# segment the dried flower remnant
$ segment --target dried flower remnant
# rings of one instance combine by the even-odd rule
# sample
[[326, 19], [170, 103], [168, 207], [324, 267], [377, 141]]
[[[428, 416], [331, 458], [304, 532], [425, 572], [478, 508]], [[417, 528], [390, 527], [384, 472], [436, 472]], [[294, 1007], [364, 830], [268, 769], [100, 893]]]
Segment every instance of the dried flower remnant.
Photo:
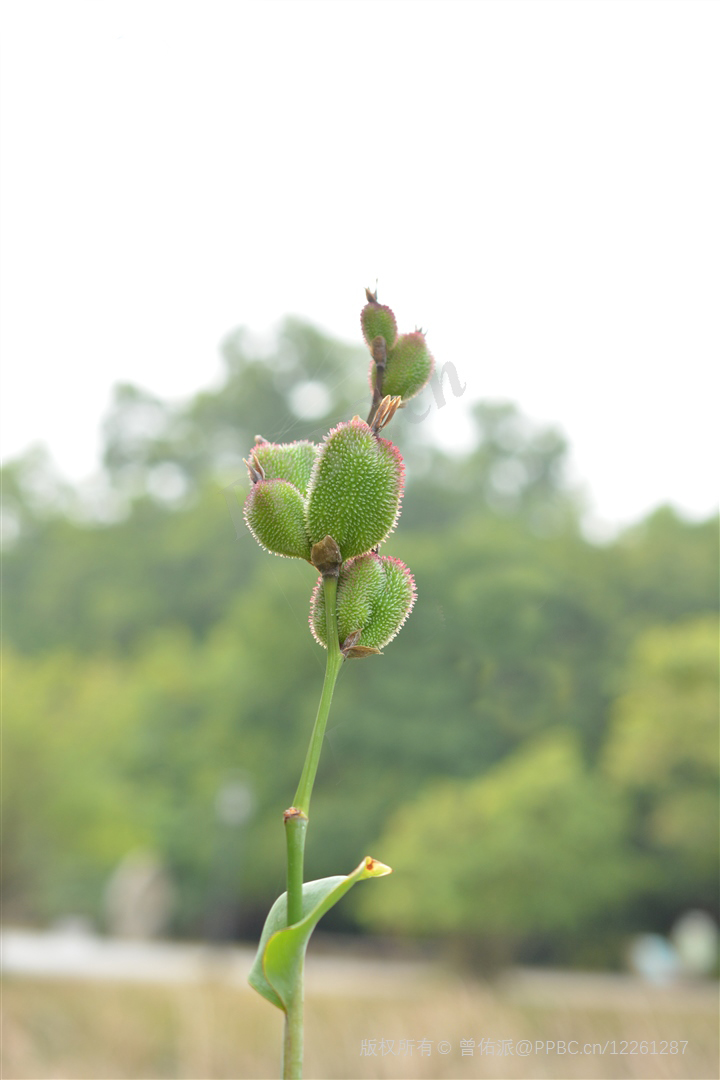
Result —
[[394, 397], [390, 396], [385, 396], [380, 402], [369, 425], [374, 435], [377, 435], [391, 421], [398, 409], [402, 404], [402, 398], [398, 396]]

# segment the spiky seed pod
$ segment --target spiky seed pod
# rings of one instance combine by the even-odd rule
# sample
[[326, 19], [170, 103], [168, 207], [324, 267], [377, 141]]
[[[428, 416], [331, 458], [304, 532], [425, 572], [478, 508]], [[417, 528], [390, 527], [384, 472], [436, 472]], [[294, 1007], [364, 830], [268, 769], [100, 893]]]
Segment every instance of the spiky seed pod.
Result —
[[285, 480], [295, 486], [304, 497], [306, 493], [318, 446], [308, 441], [300, 440], [286, 444], [277, 444], [264, 441], [256, 443], [252, 450], [250, 459], [260, 466], [264, 478], [268, 480], [277, 479]]
[[305, 511], [306, 529], [313, 544], [329, 535], [338, 543], [343, 560], [365, 553], [386, 539], [394, 527], [399, 515], [404, 478], [404, 467], [400, 453], [392, 443], [374, 435], [370, 427], [357, 416], [349, 422], [340, 424], [327, 435], [318, 452], [308, 488]]
[[244, 505], [244, 517], [250, 531], [261, 546], [271, 553], [283, 556], [300, 558], [310, 561], [311, 545], [305, 526], [303, 497], [295, 486], [283, 479], [261, 479], [254, 485]]
[[[405, 403], [421, 391], [431, 376], [434, 369], [434, 359], [427, 347], [424, 335], [421, 331], [400, 335], [393, 348], [388, 351], [382, 389], [384, 395], [401, 396]], [[375, 363], [370, 363], [370, 386], [374, 391], [376, 375]]]
[[[413, 607], [416, 597], [416, 590], [413, 577], [406, 565], [397, 559], [370, 553], [350, 560], [343, 565], [339, 577], [337, 595], [338, 630], [340, 643], [350, 642], [349, 655], [353, 655], [352, 649], [360, 649], [355, 655], [363, 655], [362, 649], [381, 649], [397, 635]], [[310, 628], [315, 638], [321, 645], [326, 646], [326, 619], [324, 595], [321, 577], [314, 590], [311, 601]]]
[[374, 339], [379, 336], [383, 338], [389, 351], [397, 340], [397, 326], [394, 314], [390, 308], [371, 300], [363, 309], [361, 313], [361, 324], [363, 335], [368, 347], [372, 347]]

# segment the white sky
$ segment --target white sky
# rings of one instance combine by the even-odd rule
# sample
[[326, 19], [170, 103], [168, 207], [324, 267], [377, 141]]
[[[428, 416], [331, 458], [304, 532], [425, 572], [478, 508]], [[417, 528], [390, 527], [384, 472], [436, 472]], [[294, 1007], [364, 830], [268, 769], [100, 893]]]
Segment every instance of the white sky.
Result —
[[[99, 424], [114, 381], [134, 381], [164, 396], [186, 396], [219, 377], [218, 341], [237, 324], [262, 332], [288, 312], [307, 317], [343, 339], [358, 340], [363, 287], [379, 279], [380, 299], [393, 305], [403, 329], [422, 325], [439, 363], [452, 360], [468, 387], [465, 398], [511, 398], [532, 418], [558, 424], [572, 442], [575, 472], [588, 485], [599, 518], [623, 523], [668, 500], [695, 517], [711, 513], [716, 502], [719, 202], [720, 5], [712, 2], [421, 2], [417, 0], [219, 2], [18, 0], [5, 5], [3, 75], [3, 308], [4, 456], [14, 456], [32, 442], [45, 442], [65, 473], [77, 479], [96, 468]], [[441, 437], [456, 444], [463, 436], [463, 403], [450, 398], [437, 417]]]

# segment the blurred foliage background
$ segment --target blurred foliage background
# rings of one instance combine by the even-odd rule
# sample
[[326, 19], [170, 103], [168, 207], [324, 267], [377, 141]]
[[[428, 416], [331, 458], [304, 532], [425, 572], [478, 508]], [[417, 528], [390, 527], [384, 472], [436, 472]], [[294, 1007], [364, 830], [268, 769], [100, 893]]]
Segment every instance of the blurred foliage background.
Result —
[[[664, 507], [608, 544], [593, 544], [582, 536], [582, 501], [566, 480], [566, 445], [558, 433], [533, 426], [510, 404], [475, 405], [476, 446], [463, 456], [448, 456], [430, 442], [419, 416], [443, 400], [431, 396], [399, 417], [388, 432], [407, 460], [407, 487], [400, 525], [383, 550], [406, 561], [417, 578], [419, 601], [408, 624], [383, 658], [347, 662], [339, 683], [315, 793], [307, 863], [308, 878], [350, 871], [367, 852], [395, 867], [395, 875], [333, 910], [326, 927], [445, 939], [450, 951], [494, 963], [517, 960], [597, 966], [618, 965], [628, 934], [666, 930], [688, 906], [717, 913], [717, 520], [691, 524]], [[171, 929], [178, 936], [202, 937], [220, 904], [224, 936], [253, 938], [284, 883], [282, 814], [295, 788], [320, 690], [324, 660], [306, 625], [313, 570], [263, 554], [242, 525], [241, 506], [248, 486], [241, 460], [258, 432], [275, 441], [321, 437], [331, 425], [367, 408], [367, 353], [336, 342], [299, 320], [287, 320], [273, 343], [255, 341], [240, 329], [225, 340], [225, 382], [185, 403], [166, 403], [131, 385], [118, 387], [104, 430], [104, 476], [91, 491], [61, 483], [41, 450], [9, 464], [2, 473], [5, 532], [3, 658], [5, 678], [2, 890], [6, 921], [42, 925], [69, 913], [104, 922], [104, 889], [113, 870], [130, 851], [153, 851], [167, 868], [177, 891]], [[239, 774], [252, 789], [255, 812], [243, 829], [223, 823], [216, 810], [218, 793]]]

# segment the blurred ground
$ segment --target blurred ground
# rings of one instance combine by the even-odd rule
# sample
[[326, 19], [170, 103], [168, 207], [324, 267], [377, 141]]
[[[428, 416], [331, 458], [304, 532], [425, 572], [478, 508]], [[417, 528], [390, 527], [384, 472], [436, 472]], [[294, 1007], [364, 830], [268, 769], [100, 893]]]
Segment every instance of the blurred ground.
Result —
[[[718, 1076], [717, 986], [711, 983], [652, 987], [628, 976], [513, 970], [491, 986], [450, 976], [426, 964], [319, 956], [308, 958], [306, 1077], [310, 1080], [513, 1078], [667, 1078], [710, 1080]], [[192, 1080], [257, 1080], [278, 1075], [282, 1015], [249, 990], [244, 981], [251, 956], [250, 949], [208, 950], [193, 946], [132, 945], [65, 934], [33, 935], [16, 931], [3, 935], [3, 1080], [101, 1080], [181, 1078]], [[43, 937], [47, 974], [39, 973]], [[34, 975], [18, 973], [32, 959]]]
[[[160, 942], [123, 941], [72, 930], [42, 932], [20, 929], [5, 929], [0, 936], [3, 975], [89, 980], [145, 982], [165, 984], [215, 981], [245, 988], [255, 954], [255, 948]], [[397, 995], [410, 983], [427, 982], [437, 977], [431, 964], [393, 959], [381, 961], [343, 955], [312, 955], [307, 958], [306, 981], [309, 987], [320, 991], [376, 996]]]

